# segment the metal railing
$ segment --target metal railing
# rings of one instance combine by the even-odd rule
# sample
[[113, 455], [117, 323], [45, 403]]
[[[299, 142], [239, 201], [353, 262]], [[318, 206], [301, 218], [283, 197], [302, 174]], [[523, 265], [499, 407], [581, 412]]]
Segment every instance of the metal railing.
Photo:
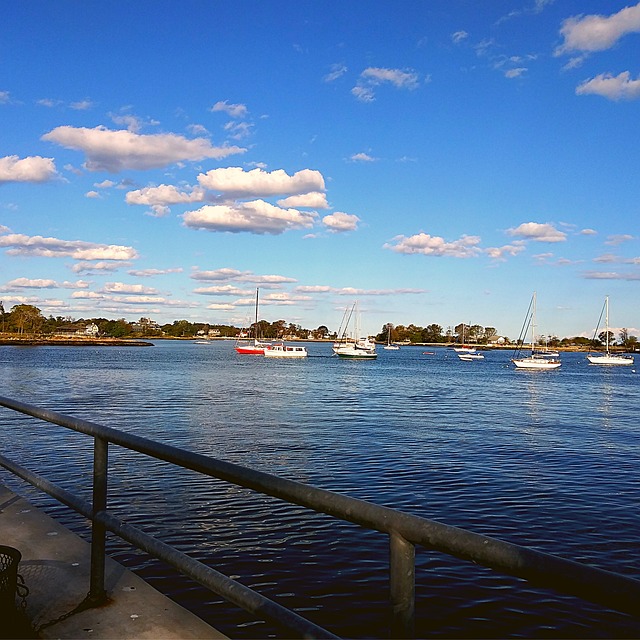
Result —
[[299, 505], [389, 535], [389, 574], [393, 637], [412, 637], [415, 605], [415, 549], [417, 545], [484, 566], [501, 573], [527, 580], [536, 586], [575, 596], [615, 610], [637, 616], [640, 602], [640, 581], [627, 577], [378, 505], [230, 463], [130, 434], [108, 427], [1, 397], [0, 406], [94, 437], [93, 496], [91, 504], [2, 455], [0, 465], [80, 513], [92, 522], [91, 564], [89, 600], [97, 605], [105, 598], [105, 533], [110, 531], [140, 549], [162, 560], [228, 601], [264, 620], [272, 621], [289, 629], [304, 638], [336, 638], [333, 634], [269, 599], [110, 514], [107, 508], [107, 478], [108, 444], [114, 444], [184, 468]]

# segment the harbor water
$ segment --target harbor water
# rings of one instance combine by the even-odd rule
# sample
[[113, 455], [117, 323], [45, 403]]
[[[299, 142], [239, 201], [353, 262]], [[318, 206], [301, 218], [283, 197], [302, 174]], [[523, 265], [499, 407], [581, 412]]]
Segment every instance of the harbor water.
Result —
[[[236, 355], [232, 342], [155, 341], [153, 347], [0, 347], [1, 395], [225, 460], [640, 579], [640, 377], [635, 366], [607, 368], [587, 364], [585, 354], [562, 354], [562, 367], [554, 371], [515, 371], [506, 351], [488, 351], [484, 360], [463, 363], [451, 349], [409, 347], [380, 353], [373, 362], [335, 359], [329, 343], [308, 343], [309, 358], [286, 360]], [[388, 637], [388, 537], [236, 487], [111, 447], [109, 455], [109, 507], [120, 517], [345, 638]], [[416, 636], [445, 638], [560, 637], [581, 638], [640, 637], [640, 620], [501, 575], [476, 565], [418, 548], [416, 555]], [[0, 441], [3, 453], [89, 500], [91, 495], [92, 440], [85, 436], [0, 408]], [[234, 639], [276, 636], [281, 632], [231, 605], [111, 536], [108, 543], [109, 554]], [[83, 519], [1, 471], [0, 480], [84, 536], [88, 530]]]

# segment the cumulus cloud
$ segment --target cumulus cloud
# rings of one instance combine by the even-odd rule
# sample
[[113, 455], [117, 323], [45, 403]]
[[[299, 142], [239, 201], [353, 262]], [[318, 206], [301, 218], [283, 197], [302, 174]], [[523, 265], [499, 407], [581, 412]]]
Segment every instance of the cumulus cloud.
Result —
[[335, 212], [324, 217], [323, 216], [322, 222], [330, 231], [335, 232], [355, 231], [360, 220], [358, 216], [341, 212]]
[[628, 34], [640, 32], [640, 2], [634, 6], [626, 7], [618, 12], [609, 16], [596, 15], [578, 16], [570, 17], [563, 22], [560, 32], [564, 39], [563, 43], [555, 50], [556, 56], [575, 51], [590, 52], [604, 51], [612, 47], [623, 37]]
[[384, 248], [389, 249], [398, 253], [409, 254], [420, 254], [440, 257], [444, 256], [458, 258], [467, 258], [474, 257], [480, 254], [481, 250], [478, 246], [481, 240], [479, 237], [463, 235], [461, 238], [452, 242], [448, 242], [441, 237], [430, 235], [422, 232], [409, 237], [401, 236], [394, 238], [393, 243], [385, 243]]
[[507, 256], [513, 257], [525, 250], [525, 244], [521, 241], [515, 241], [513, 244], [505, 245], [501, 247], [493, 247], [485, 249], [486, 254], [493, 260], [502, 261], [506, 260]]
[[302, 212], [292, 208], [283, 209], [262, 200], [226, 205], [206, 205], [198, 210], [187, 212], [182, 216], [186, 227], [214, 231], [225, 231], [234, 233], [247, 232], [257, 234], [267, 234], [278, 235], [287, 230], [309, 228], [313, 226], [316, 214]]
[[419, 76], [415, 71], [372, 67], [369, 67], [362, 72], [355, 87], [352, 90], [352, 94], [359, 100], [365, 102], [370, 102], [375, 100], [375, 91], [381, 84], [390, 84], [399, 89], [407, 89], [412, 90], [418, 87]]
[[203, 281], [226, 281], [240, 278], [250, 274], [250, 272], [242, 272], [235, 269], [225, 268], [221, 268], [221, 269], [205, 271], [194, 271], [191, 276], [192, 279]]
[[138, 284], [130, 284], [118, 282], [105, 283], [102, 292], [105, 293], [131, 295], [146, 295], [158, 293], [156, 289]]
[[293, 176], [289, 176], [284, 170], [276, 170], [271, 173], [258, 168], [246, 172], [241, 167], [226, 167], [212, 170], [198, 176], [198, 181], [202, 187], [238, 197], [262, 197], [276, 195], [293, 195], [325, 190], [324, 178], [319, 171], [307, 169], [296, 172]]
[[127, 204], [142, 205], [152, 206], [153, 205], [167, 205], [185, 203], [202, 202], [204, 199], [204, 189], [196, 187], [189, 192], [180, 191], [176, 186], [162, 184], [156, 187], [148, 187], [128, 192], [125, 198]]
[[0, 184], [12, 182], [45, 182], [55, 177], [57, 173], [53, 159], [39, 156], [31, 156], [20, 159], [17, 155], [12, 155], [0, 158]]
[[211, 112], [224, 112], [229, 116], [235, 118], [243, 118], [247, 116], [248, 112], [246, 105], [240, 104], [229, 104], [228, 101], [218, 101], [211, 108]]
[[319, 192], [309, 192], [309, 193], [291, 196], [285, 199], [279, 200], [278, 199], [277, 204], [282, 207], [325, 209], [329, 207], [326, 197], [326, 194]]
[[352, 155], [349, 159], [354, 162], [373, 162], [377, 159], [364, 152], [360, 152]]
[[232, 295], [235, 296], [245, 296], [251, 293], [245, 289], [244, 289], [231, 285], [214, 285], [214, 286], [194, 288], [194, 293], [205, 295], [218, 296]]
[[640, 77], [635, 79], [631, 79], [629, 71], [625, 71], [616, 76], [608, 73], [599, 74], [595, 77], [580, 84], [576, 89], [576, 95], [583, 95], [592, 94], [601, 96], [615, 101], [625, 99], [631, 100], [640, 98]]
[[53, 142], [67, 148], [84, 152], [86, 156], [85, 167], [91, 171], [102, 171], [117, 172], [127, 169], [141, 170], [164, 167], [183, 161], [197, 161], [209, 158], [221, 159], [233, 154], [242, 153], [247, 150], [236, 146], [213, 147], [209, 140], [202, 138], [189, 139], [175, 134], [160, 134], [144, 135], [125, 130], [110, 130], [102, 126], [91, 129], [68, 126], [60, 126], [42, 136], [42, 140]]
[[615, 234], [607, 237], [605, 244], [613, 246], [616, 246], [634, 239], [634, 236], [629, 234]]
[[72, 265], [71, 270], [75, 273], [84, 275], [93, 274], [98, 274], [116, 271], [127, 265], [127, 263], [123, 263], [106, 261], [91, 262], [87, 261], [82, 261]]
[[5, 289], [27, 288], [42, 289], [62, 288], [71, 289], [84, 289], [88, 287], [89, 283], [85, 281], [79, 280], [75, 282], [69, 282], [67, 281], [60, 283], [52, 279], [32, 279], [21, 277], [8, 282], [5, 286]]
[[544, 223], [527, 222], [522, 224], [515, 228], [508, 229], [507, 234], [514, 237], [519, 237], [528, 240], [543, 242], [561, 242], [566, 240], [566, 234], [556, 229], [552, 224]]
[[77, 240], [71, 241], [48, 237], [36, 236], [29, 236], [21, 234], [9, 234], [0, 236], [0, 247], [8, 247], [7, 254], [21, 256], [58, 257], [69, 257], [80, 260], [114, 260], [118, 261], [135, 259], [139, 256], [133, 247], [114, 245], [105, 245]]

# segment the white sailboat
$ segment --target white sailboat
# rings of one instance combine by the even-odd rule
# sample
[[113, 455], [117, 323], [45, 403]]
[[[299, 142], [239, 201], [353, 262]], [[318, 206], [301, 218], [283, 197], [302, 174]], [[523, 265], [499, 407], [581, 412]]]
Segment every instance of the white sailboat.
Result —
[[259, 288], [256, 289], [255, 312], [254, 335], [253, 340], [244, 340], [238, 339], [234, 347], [237, 353], [247, 355], [263, 355], [266, 349], [270, 348], [272, 344], [259, 341], [257, 337], [258, 327], [258, 315], [259, 293]]
[[[603, 365], [633, 365], [634, 361], [633, 356], [621, 354], [614, 354], [610, 353], [609, 344], [609, 297], [606, 295], [603, 310], [605, 313], [605, 353], [588, 354], [587, 359], [590, 364]], [[602, 311], [594, 335], [594, 341], [596, 337], [602, 315]]]
[[398, 350], [400, 349], [399, 345], [395, 344], [391, 342], [391, 330], [393, 325], [389, 324], [387, 324], [387, 343], [383, 348], [383, 349], [388, 350]]
[[561, 366], [561, 360], [554, 358], [546, 357], [535, 351], [535, 331], [536, 309], [536, 292], [534, 292], [527, 313], [521, 334], [521, 339], [525, 333], [527, 326], [531, 326], [531, 355], [524, 357], [514, 357], [519, 354], [519, 348], [511, 360], [517, 369], [538, 370], [547, 370], [556, 369]]
[[476, 348], [470, 345], [465, 345], [465, 325], [463, 322], [462, 327], [461, 343], [459, 347], [454, 347], [454, 351], [457, 353], [468, 354], [472, 354], [476, 353]]
[[[360, 317], [357, 300], [349, 311], [347, 308], [345, 315], [346, 321], [342, 332], [338, 340], [334, 343], [333, 348], [334, 354], [341, 358], [360, 359], [375, 359], [377, 356], [375, 343], [370, 341], [368, 337], [360, 337]], [[349, 328], [353, 317], [354, 321], [353, 328], [349, 336]]]

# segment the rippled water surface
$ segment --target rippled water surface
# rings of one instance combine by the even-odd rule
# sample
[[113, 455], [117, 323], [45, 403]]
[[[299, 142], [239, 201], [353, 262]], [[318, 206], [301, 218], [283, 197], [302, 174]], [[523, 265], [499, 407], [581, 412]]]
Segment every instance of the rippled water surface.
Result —
[[[634, 367], [608, 368], [587, 365], [583, 354], [563, 354], [561, 370], [544, 372], [514, 371], [507, 352], [488, 352], [484, 361], [460, 362], [451, 350], [437, 349], [429, 356], [418, 346], [380, 352], [376, 361], [348, 361], [332, 358], [330, 344], [308, 344], [310, 358], [287, 362], [235, 354], [232, 342], [198, 343], [159, 340], [153, 347], [0, 347], [1, 394], [204, 454], [399, 509], [640, 579], [640, 425], [640, 379]], [[387, 537], [304, 510], [110, 447], [110, 507], [123, 518], [346, 638], [388, 636]], [[640, 637], [640, 620], [542, 590], [467, 563], [417, 549], [417, 636], [456, 637]], [[88, 498], [92, 452], [90, 438], [1, 409], [1, 446], [15, 459]], [[264, 637], [278, 633], [117, 540], [110, 540], [110, 551], [115, 557], [234, 638]], [[85, 525], [79, 518], [1, 473], [0, 478], [84, 535]]]

